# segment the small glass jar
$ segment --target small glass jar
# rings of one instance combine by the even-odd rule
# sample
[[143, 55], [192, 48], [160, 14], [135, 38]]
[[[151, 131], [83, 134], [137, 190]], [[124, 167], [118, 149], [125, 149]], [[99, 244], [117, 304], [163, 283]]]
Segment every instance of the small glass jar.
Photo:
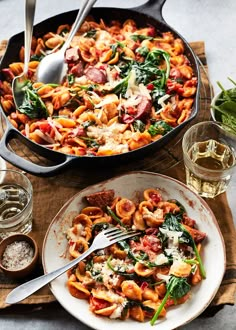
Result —
[[32, 185], [29, 179], [22, 172], [11, 170], [5, 169], [7, 170], [0, 170], [0, 238], [4, 238], [14, 233], [27, 233], [32, 230], [32, 226], [33, 190]]

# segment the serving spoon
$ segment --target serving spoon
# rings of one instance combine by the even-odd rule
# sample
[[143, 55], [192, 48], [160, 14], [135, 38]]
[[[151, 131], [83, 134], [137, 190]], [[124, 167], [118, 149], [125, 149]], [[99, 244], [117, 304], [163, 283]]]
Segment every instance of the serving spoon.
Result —
[[29, 81], [28, 76], [28, 70], [30, 58], [31, 46], [33, 30], [33, 26], [35, 11], [36, 0], [25, 0], [25, 21], [24, 44], [24, 68], [22, 73], [13, 79], [12, 84], [12, 89], [14, 101], [17, 109], [22, 105], [25, 94], [24, 88], [25, 86], [28, 82]]
[[37, 81], [47, 84], [47, 83], [51, 83], [60, 84], [66, 74], [67, 68], [64, 58], [66, 49], [69, 47], [72, 40], [74, 36], [82, 24], [87, 15], [94, 4], [97, 0], [84, 0], [77, 15], [76, 19], [67, 38], [65, 42], [59, 51], [54, 52], [44, 57], [39, 64], [38, 68], [36, 73]]

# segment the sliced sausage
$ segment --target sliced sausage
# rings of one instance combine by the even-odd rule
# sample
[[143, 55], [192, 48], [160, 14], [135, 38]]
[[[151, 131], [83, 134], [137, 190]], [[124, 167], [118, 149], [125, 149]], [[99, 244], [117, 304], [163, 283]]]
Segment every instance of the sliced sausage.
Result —
[[195, 243], [199, 243], [205, 239], [206, 235], [206, 233], [205, 233], [193, 228], [186, 225], [184, 225], [185, 228], [189, 233], [192, 237], [194, 239]]
[[107, 81], [107, 77], [105, 73], [97, 68], [95, 67], [89, 67], [85, 74], [88, 79], [96, 83], [103, 84]]
[[183, 218], [182, 222], [183, 224], [193, 228], [195, 226], [196, 222], [196, 221], [187, 216], [187, 214], [183, 214]]
[[135, 117], [135, 119], [142, 119], [146, 117], [150, 112], [152, 107], [152, 101], [145, 96], [142, 96], [141, 102], [137, 105], [137, 113]]
[[78, 60], [79, 58], [78, 49], [76, 48], [71, 48], [67, 49], [65, 54], [65, 58], [67, 62], [74, 62]]
[[114, 190], [110, 189], [110, 190], [101, 191], [96, 193], [85, 196], [86, 199], [91, 206], [97, 206], [103, 208], [107, 206], [110, 206], [112, 203], [113, 202], [115, 193]]
[[74, 76], [79, 77], [83, 76], [84, 74], [84, 67], [82, 61], [78, 61], [80, 62], [78, 63], [71, 68], [71, 72]]

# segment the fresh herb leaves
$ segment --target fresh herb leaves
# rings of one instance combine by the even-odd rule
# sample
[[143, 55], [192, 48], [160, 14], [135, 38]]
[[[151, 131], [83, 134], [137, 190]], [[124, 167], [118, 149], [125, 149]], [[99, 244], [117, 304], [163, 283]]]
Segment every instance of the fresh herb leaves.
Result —
[[72, 74], [68, 74], [67, 76], [67, 80], [70, 87], [71, 86], [74, 84], [75, 80], [75, 76]]
[[122, 222], [120, 218], [115, 214], [109, 206], [107, 206], [107, 211], [110, 216], [121, 226], [126, 228], [126, 227]]
[[96, 29], [92, 29], [90, 30], [84, 34], [84, 37], [87, 38], [91, 38], [95, 39], [96, 37], [97, 30]]
[[176, 300], [181, 298], [187, 294], [190, 291], [191, 287], [189, 283], [188, 285], [187, 278], [172, 276], [167, 284], [167, 291], [160, 305], [150, 322], [151, 325], [154, 325], [160, 314], [168, 298], [170, 297]]
[[133, 123], [133, 127], [135, 131], [141, 132], [141, 133], [145, 131], [145, 124], [140, 120], [135, 120]]
[[[191, 247], [192, 247], [199, 265], [200, 272], [203, 278], [206, 278], [206, 273], [199, 253], [195, 243], [194, 240], [190, 234], [180, 222], [180, 217], [177, 213], [177, 215], [170, 213], [165, 214], [165, 218], [164, 223], [159, 227], [167, 230], [179, 232], [183, 232], [179, 238], [179, 243], [184, 243]], [[163, 242], [165, 239], [165, 237], [161, 237]], [[163, 235], [160, 230], [160, 236], [162, 236]]]
[[140, 47], [136, 49], [136, 53], [138, 53], [142, 56], [146, 57], [148, 55], [149, 51], [148, 47], [144, 46], [143, 46], [141, 47]]
[[[142, 55], [146, 55], [144, 62], [138, 62], [133, 60], [129, 60], [123, 63], [119, 66], [120, 74], [123, 79], [113, 88], [112, 93], [118, 94], [125, 95], [128, 87], [128, 83], [131, 76], [131, 72], [135, 72], [136, 82], [137, 84], [141, 84], [147, 85], [151, 83], [154, 87], [151, 93], [152, 95], [154, 105], [157, 104], [158, 99], [165, 94], [166, 86], [166, 81], [169, 76], [170, 68], [170, 58], [169, 54], [164, 51], [160, 49], [154, 50], [149, 52], [147, 49], [143, 49]], [[164, 64], [165, 63], [164, 69], [160, 69], [159, 66]]]
[[234, 81], [230, 78], [228, 78], [233, 84], [235, 87], [227, 90], [222, 86], [220, 82], [217, 82], [218, 86], [220, 87], [222, 91], [219, 97], [216, 101], [215, 105], [212, 105], [212, 108], [215, 109], [215, 119], [219, 121], [233, 129], [236, 132], [236, 82]]
[[130, 37], [133, 41], [137, 42], [138, 41], [149, 40], [153, 40], [154, 38], [150, 36], [143, 35], [139, 34], [141, 35], [137, 34], [133, 34], [135, 35], [131, 35]]
[[44, 103], [40, 97], [37, 93], [37, 92], [33, 87], [32, 83], [29, 81], [23, 88], [23, 89], [25, 93], [22, 105], [17, 109], [22, 113], [26, 114], [29, 118], [33, 119], [40, 118], [47, 118], [48, 116], [48, 112], [46, 107]]
[[171, 131], [173, 128], [165, 122], [161, 120], [155, 122], [149, 127], [148, 131], [151, 136], [154, 136], [158, 134], [163, 135], [164, 135]]

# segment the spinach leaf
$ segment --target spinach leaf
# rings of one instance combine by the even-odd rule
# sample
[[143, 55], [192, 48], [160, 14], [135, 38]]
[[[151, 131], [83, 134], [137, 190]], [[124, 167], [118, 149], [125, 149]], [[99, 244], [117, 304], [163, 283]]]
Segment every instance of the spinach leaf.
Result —
[[94, 265], [93, 258], [89, 258], [91, 259], [86, 260], [85, 269], [90, 272], [92, 277], [98, 282], [103, 282], [103, 278], [100, 271], [94, 269]]
[[170, 55], [166, 52], [164, 50], [158, 49], [156, 49], [152, 51], [147, 55], [146, 61], [150, 61], [152, 63], [156, 65], [160, 65], [163, 59], [165, 60], [166, 66], [166, 80], [169, 76], [170, 70]]
[[71, 86], [74, 84], [75, 80], [75, 76], [72, 74], [68, 74], [67, 76], [67, 80], [70, 87]]
[[88, 91], [93, 91], [97, 89], [98, 87], [98, 85], [96, 84], [92, 84], [84, 86], [82, 85], [77, 86], [83, 90]]
[[178, 299], [184, 296], [190, 291], [191, 287], [191, 285], [187, 282], [187, 278], [172, 276], [167, 286], [167, 290], [169, 290], [170, 296], [175, 299]]
[[126, 77], [119, 82], [112, 90], [111, 92], [115, 93], [116, 94], [122, 94], [120, 95], [124, 96], [127, 90], [129, 77], [130, 77], [130, 72]]
[[[169, 54], [162, 50], [159, 49], [148, 52], [144, 62], [140, 62], [129, 59], [128, 61], [121, 63], [119, 67], [120, 71], [120, 75], [123, 79], [113, 88], [112, 93], [118, 94], [125, 95], [128, 86], [128, 82], [131, 74], [131, 70], [135, 72], [136, 82], [138, 84], [142, 83], [145, 85], [152, 83], [155, 89], [152, 92], [152, 97], [155, 103], [157, 103], [159, 97], [165, 94], [166, 85], [166, 81], [169, 76], [170, 67]], [[159, 67], [165, 60], [166, 63], [166, 67], [164, 70], [159, 68]]]
[[125, 44], [119, 41], [116, 41], [116, 42], [119, 47], [124, 48], [125, 46]]
[[[182, 234], [179, 238], [179, 243], [184, 243], [191, 247], [194, 251], [196, 258], [199, 263], [199, 266], [200, 272], [203, 278], [206, 278], [206, 273], [199, 253], [195, 243], [194, 240], [190, 234], [185, 228], [179, 221], [179, 216], [171, 213], [166, 213], [165, 218], [163, 224], [159, 227], [167, 230], [179, 232], [182, 232]], [[166, 235], [164, 234], [160, 231], [159, 234], [163, 243], [166, 239]]]
[[93, 138], [85, 137], [81, 136], [80, 139], [84, 140], [87, 146], [87, 147], [92, 148], [97, 148], [101, 145], [97, 142], [97, 140]]
[[125, 318], [128, 312], [129, 308], [131, 308], [135, 306], [139, 306], [143, 309], [142, 310], [149, 312], [147, 313], [153, 313], [154, 309], [151, 308], [142, 304], [141, 302], [132, 300], [127, 300], [127, 301], [122, 311], [122, 318]]
[[115, 269], [111, 264], [111, 262], [112, 256], [110, 256], [107, 261], [107, 265], [115, 274], [126, 277], [128, 279], [137, 279], [138, 276], [137, 275], [135, 272], [131, 273], [127, 273], [126, 270], [120, 270], [119, 268]]
[[140, 120], [135, 120], [133, 123], [134, 130], [140, 132], [144, 132], [145, 130], [145, 124]]
[[167, 93], [166, 92], [166, 82], [169, 76], [170, 70], [170, 55], [164, 51], [159, 49], [158, 50], [154, 50], [149, 53], [146, 58], [146, 61], [151, 63], [156, 66], [162, 63], [163, 59], [165, 61], [166, 65], [166, 69], [164, 70], [160, 70], [159, 75], [151, 82], [154, 87], [153, 91], [151, 93], [152, 98], [154, 107], [157, 109], [159, 108], [158, 99]]
[[69, 32], [68, 28], [64, 28], [60, 33], [61, 36], [63, 36]]
[[112, 44], [111, 47], [112, 52], [110, 60], [111, 59], [115, 56], [115, 55], [117, 51], [118, 45], [119, 44]]
[[91, 120], [88, 120], [84, 122], [83, 121], [82, 125], [84, 128], [85, 129], [86, 129], [90, 126], [95, 125], [95, 121]]
[[167, 290], [165, 295], [161, 303], [150, 322], [151, 325], [154, 325], [160, 314], [169, 296], [170, 297], [174, 299], [178, 299], [184, 296], [190, 291], [191, 287], [188, 283], [186, 278], [171, 276], [170, 280], [167, 285]]
[[226, 115], [229, 115], [234, 116], [236, 112], [236, 102], [231, 100], [227, 100], [229, 101], [224, 101], [223, 103], [218, 106], [215, 106], [216, 109], [222, 113]]
[[[218, 86], [220, 87], [222, 91], [219, 97], [216, 101], [215, 105], [210, 106], [215, 110], [215, 115], [216, 119], [226, 125], [230, 128], [232, 128], [234, 134], [236, 134], [236, 87], [227, 90], [222, 86], [220, 82], [217, 82]], [[232, 80], [234, 79], [229, 78], [228, 79], [234, 84], [232, 85], [236, 86], [236, 82]]]
[[123, 250], [127, 252], [128, 257], [136, 262], [140, 262], [140, 261], [144, 263], [144, 264], [148, 266], [148, 263], [143, 262], [149, 259], [147, 254], [143, 251], [140, 251], [139, 255], [136, 254], [134, 255], [128, 243], [124, 240], [125, 241], [121, 241], [117, 242], [118, 246]]
[[113, 212], [109, 206], [107, 206], [107, 211], [110, 216], [121, 226], [126, 228], [126, 227], [122, 222], [120, 218]]
[[106, 229], [110, 227], [110, 224], [106, 222], [99, 222], [101, 223], [97, 223], [92, 226], [92, 234], [94, 235], [95, 232], [99, 232]]
[[151, 40], [155, 39], [153, 37], [139, 34], [133, 34], [135, 35], [131, 35], [130, 37], [133, 41], [138, 42], [136, 41]]
[[40, 97], [37, 93], [37, 92], [33, 87], [32, 83], [29, 81], [23, 88], [25, 94], [24, 95], [23, 103], [22, 104], [18, 109], [20, 112], [26, 114], [29, 118], [33, 119], [40, 118], [47, 118], [48, 116], [48, 112], [46, 107], [44, 103]]
[[91, 271], [92, 270], [94, 265], [93, 258], [90, 258], [87, 260], [86, 261], [85, 267], [86, 271]]
[[44, 55], [38, 55], [34, 54], [30, 57], [30, 61], [41, 61], [44, 57]]
[[87, 38], [91, 38], [95, 39], [96, 37], [97, 30], [96, 29], [92, 29], [90, 30], [84, 34], [84, 37]]
[[164, 135], [171, 131], [173, 128], [164, 121], [160, 120], [155, 122], [149, 127], [148, 131], [151, 136], [154, 136], [158, 134], [163, 135]]
[[149, 51], [148, 47], [144, 46], [137, 48], [136, 51], [138, 53], [142, 56], [146, 57], [148, 55]]
[[[212, 106], [216, 111], [216, 119], [219, 114], [221, 115], [220, 120], [221, 122], [236, 131], [236, 102], [234, 101], [222, 101], [224, 102], [219, 105]], [[218, 115], [217, 113], [218, 111]]]

